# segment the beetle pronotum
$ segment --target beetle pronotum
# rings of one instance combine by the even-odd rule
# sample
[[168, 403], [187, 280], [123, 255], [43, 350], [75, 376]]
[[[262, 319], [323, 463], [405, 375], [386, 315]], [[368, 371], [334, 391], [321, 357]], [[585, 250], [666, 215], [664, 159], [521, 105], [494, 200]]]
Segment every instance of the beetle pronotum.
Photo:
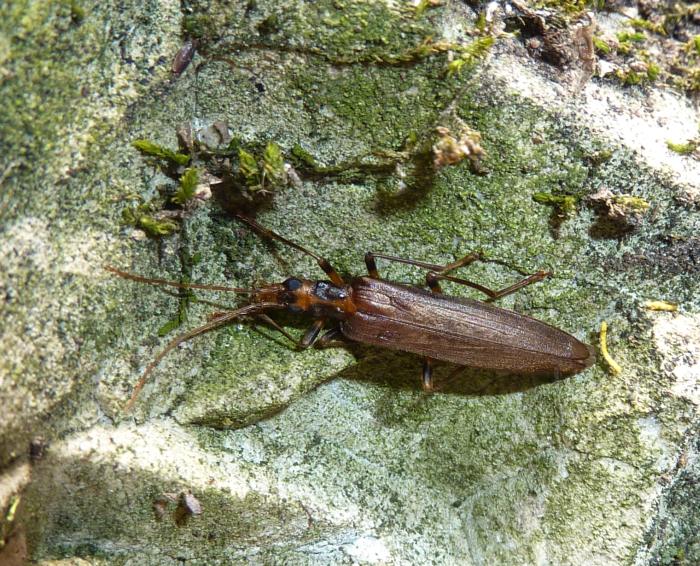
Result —
[[[185, 341], [245, 316], [255, 316], [270, 324], [303, 349], [339, 337], [391, 349], [414, 353], [425, 357], [421, 384], [426, 391], [433, 391], [432, 360], [446, 361], [462, 366], [520, 374], [542, 374], [567, 375], [584, 370], [595, 361], [594, 349], [565, 332], [533, 318], [480, 301], [443, 295], [439, 280], [445, 280], [469, 286], [487, 295], [489, 300], [498, 299], [550, 275], [542, 270], [506, 288], [495, 291], [448, 273], [481, 259], [481, 254], [471, 253], [457, 261], [444, 266], [377, 253], [367, 252], [364, 256], [369, 275], [357, 277], [346, 283], [326, 259], [260, 225], [252, 219], [237, 214], [237, 218], [267, 238], [279, 241], [315, 259], [330, 280], [312, 280], [290, 277], [284, 281], [250, 290], [212, 285], [184, 284], [134, 275], [111, 267], [106, 269], [121, 277], [149, 284], [212, 290], [229, 291], [249, 295], [249, 304], [237, 309], [215, 313], [207, 323], [175, 338], [151, 361], [135, 388], [127, 407], [131, 407], [149, 375], [166, 354]], [[430, 290], [380, 279], [376, 263], [377, 258], [413, 265], [427, 270], [426, 283]], [[268, 311], [281, 309], [310, 315], [316, 320], [298, 342], [267, 315]], [[320, 331], [332, 320], [337, 325], [321, 336]]]

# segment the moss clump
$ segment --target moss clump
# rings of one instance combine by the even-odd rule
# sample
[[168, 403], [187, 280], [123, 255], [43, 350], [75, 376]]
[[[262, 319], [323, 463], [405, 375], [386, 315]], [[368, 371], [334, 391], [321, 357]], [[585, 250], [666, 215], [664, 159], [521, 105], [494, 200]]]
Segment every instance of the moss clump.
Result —
[[646, 74], [648, 79], [653, 82], [659, 77], [661, 70], [659, 65], [655, 63], [651, 62], [647, 64], [647, 70]]
[[646, 35], [642, 32], [637, 32], [623, 31], [616, 34], [617, 43], [616, 50], [619, 54], [628, 55], [632, 53], [636, 49], [635, 44], [642, 44], [646, 39]]
[[641, 32], [634, 32], [625, 31], [617, 33], [617, 38], [620, 43], [628, 43], [632, 42], [639, 43], [646, 41], [646, 35]]
[[124, 223], [131, 225], [144, 231], [148, 236], [156, 238], [166, 236], [171, 234], [179, 229], [178, 223], [171, 219], [163, 217], [159, 218], [156, 211], [157, 207], [152, 203], [144, 203], [134, 207], [124, 209], [122, 216]]
[[70, 0], [66, 3], [68, 3], [70, 11], [71, 20], [74, 24], [79, 25], [84, 21], [86, 13], [84, 9], [77, 0]]
[[639, 85], [656, 81], [658, 79], [660, 72], [660, 66], [654, 63], [648, 63], [646, 64], [641, 64], [634, 68], [630, 67], [625, 69], [617, 69], [614, 76], [624, 85]]
[[577, 198], [570, 195], [557, 195], [550, 193], [538, 192], [533, 195], [533, 200], [538, 203], [554, 207], [557, 212], [562, 216], [569, 216], [574, 214], [576, 210]]
[[615, 205], [632, 213], [637, 214], [646, 212], [650, 207], [650, 203], [643, 198], [630, 195], [616, 195], [612, 197], [611, 202]]
[[610, 54], [613, 50], [609, 43], [603, 39], [599, 37], [593, 36], [593, 43], [596, 50], [600, 53], [605, 55]]
[[183, 206], [196, 195], [195, 194], [199, 178], [199, 173], [197, 168], [191, 167], [186, 170], [180, 179], [180, 183], [178, 188], [171, 200], [176, 204]]
[[273, 187], [280, 187], [286, 184], [286, 177], [283, 158], [280, 147], [274, 142], [269, 142], [266, 146], [262, 157], [264, 176]]
[[268, 142], [262, 154], [256, 157], [252, 152], [242, 148], [238, 149], [238, 171], [242, 177], [247, 193], [270, 193], [286, 185], [287, 179], [281, 148], [274, 142]]
[[656, 23], [645, 19], [639, 18], [633, 18], [628, 21], [629, 25], [635, 29], [640, 30], [644, 30], [661, 35], [667, 35], [666, 31], [662, 23]]
[[179, 165], [186, 165], [190, 160], [190, 156], [165, 148], [145, 139], [138, 139], [132, 142], [133, 147], [146, 155], [169, 161]]
[[670, 140], [666, 142], [668, 148], [672, 151], [681, 155], [692, 155], [700, 146], [700, 138], [695, 138], [688, 141], [684, 143], [676, 143]]
[[687, 53], [692, 54], [700, 58], [700, 35], [696, 35], [686, 43], [685, 49]]
[[314, 168], [318, 167], [318, 164], [315, 158], [299, 144], [295, 144], [292, 148], [291, 153], [293, 158], [296, 165]]
[[459, 74], [465, 66], [470, 67], [476, 64], [478, 61], [486, 56], [494, 43], [494, 38], [490, 36], [478, 38], [470, 44], [461, 48], [459, 58], [452, 61], [448, 64], [447, 75], [452, 76]]

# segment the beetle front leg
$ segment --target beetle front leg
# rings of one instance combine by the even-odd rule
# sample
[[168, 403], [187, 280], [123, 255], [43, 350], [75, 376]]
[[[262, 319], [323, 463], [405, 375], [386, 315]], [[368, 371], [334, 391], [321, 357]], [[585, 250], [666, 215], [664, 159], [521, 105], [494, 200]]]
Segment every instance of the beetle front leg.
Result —
[[[257, 314], [256, 317], [268, 324], [277, 330], [292, 342], [298, 349], [305, 349], [313, 345], [319, 337], [319, 334], [325, 323], [325, 319], [320, 319], [314, 322], [312, 326], [308, 329], [302, 338], [298, 340], [291, 335], [270, 317], [265, 314]], [[220, 312], [215, 314], [219, 316]]]
[[326, 273], [334, 284], [340, 286], [345, 284], [342, 278], [328, 260], [323, 257], [261, 225], [257, 221], [238, 213], [234, 215], [241, 221], [263, 236], [270, 239], [278, 241], [315, 259], [320, 268]]

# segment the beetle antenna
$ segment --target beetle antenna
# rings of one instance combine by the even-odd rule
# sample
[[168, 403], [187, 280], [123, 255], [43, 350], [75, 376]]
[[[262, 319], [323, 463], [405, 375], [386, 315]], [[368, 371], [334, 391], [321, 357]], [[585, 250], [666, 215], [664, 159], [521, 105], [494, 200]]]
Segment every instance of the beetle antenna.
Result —
[[216, 291], [223, 291], [241, 294], [253, 294], [253, 290], [241, 288], [224, 286], [190, 283], [182, 283], [168, 280], [152, 278], [148, 278], [120, 270], [112, 266], [106, 265], [104, 269], [120, 277], [142, 283], [159, 286], [169, 286], [184, 289], [198, 289]]
[[129, 412], [146, 382], [149, 376], [164, 357], [171, 351], [182, 343], [202, 334], [226, 325], [238, 318], [244, 316], [258, 313], [270, 308], [279, 307], [277, 303], [256, 303], [231, 311], [221, 313], [209, 322], [201, 326], [195, 328], [174, 338], [166, 346], [147, 366], [142, 376], [135, 386], [131, 396], [124, 408], [124, 412]]

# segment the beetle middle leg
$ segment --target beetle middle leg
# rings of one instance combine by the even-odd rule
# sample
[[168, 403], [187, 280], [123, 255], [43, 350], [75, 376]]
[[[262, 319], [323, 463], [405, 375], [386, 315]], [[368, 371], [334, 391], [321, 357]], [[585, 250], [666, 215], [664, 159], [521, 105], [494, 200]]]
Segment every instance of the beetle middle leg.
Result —
[[[378, 279], [380, 278], [375, 259], [379, 258], [399, 263], [411, 265], [430, 270], [430, 272], [426, 278], [427, 284], [433, 293], [438, 294], [442, 292], [437, 277], [438, 274], [443, 275], [461, 267], [466, 266], [482, 258], [480, 252], [473, 252], [468, 254], [456, 261], [446, 265], [441, 265], [379, 253], [367, 252], [365, 255], [365, 261], [369, 276]], [[423, 365], [421, 385], [425, 392], [430, 392], [434, 391], [433, 377], [433, 360], [425, 357]], [[489, 290], [477, 284], [469, 284], [479, 290], [485, 292]]]
[[380, 278], [376, 263], [376, 257], [396, 262], [415, 266], [429, 270], [426, 279], [426, 284], [433, 292], [442, 293], [439, 280], [446, 280], [470, 287], [486, 295], [488, 302], [501, 298], [535, 282], [542, 280], [552, 273], [545, 271], [539, 271], [512, 285], [496, 291], [474, 282], [449, 275], [451, 271], [468, 265], [476, 261], [485, 261], [481, 253], [477, 252], [470, 253], [456, 261], [446, 265], [441, 265], [379, 253], [367, 252], [365, 256], [365, 261], [370, 277]]
[[491, 302], [498, 299], [513, 293], [531, 284], [540, 281], [552, 274], [546, 271], [539, 271], [531, 275], [512, 285], [496, 291], [468, 280], [448, 275], [442, 272], [436, 272], [432, 271], [426, 275], [426, 283], [433, 291], [438, 293], [442, 292], [440, 287], [439, 280], [445, 280], [471, 287], [487, 295], [488, 297], [487, 302]]

